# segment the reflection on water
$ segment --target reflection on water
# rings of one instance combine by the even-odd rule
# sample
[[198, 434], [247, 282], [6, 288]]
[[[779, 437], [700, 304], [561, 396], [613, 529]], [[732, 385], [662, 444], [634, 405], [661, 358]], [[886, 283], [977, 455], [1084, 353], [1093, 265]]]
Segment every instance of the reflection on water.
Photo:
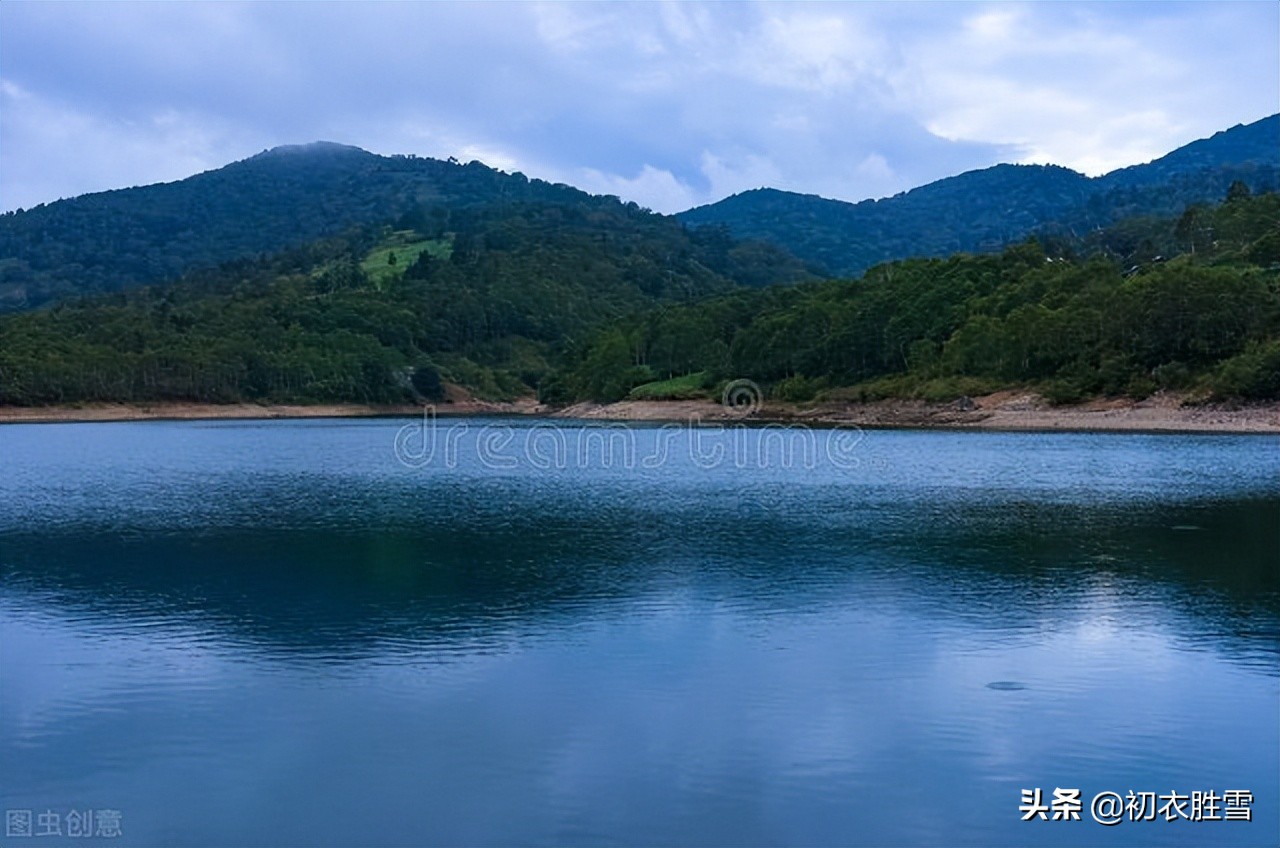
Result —
[[[687, 444], [691, 431], [628, 429], [639, 457], [670, 449], [652, 468], [573, 453], [559, 466], [492, 462], [493, 428], [509, 427], [507, 446], [529, 441], [528, 423], [473, 421], [457, 435], [455, 456], [415, 467], [396, 461], [400, 421], [14, 426], [0, 430], [0, 794], [4, 808], [118, 808], [132, 844], [564, 844], [1268, 844], [1276, 842], [1280, 719], [1280, 451], [1275, 438], [871, 432], [840, 462], [760, 461], [764, 430], [719, 432], [752, 461], [709, 463]], [[1253, 790], [1255, 823], [1020, 823], [1021, 787], [1121, 791]], [[833, 457], [818, 432], [815, 457]]]

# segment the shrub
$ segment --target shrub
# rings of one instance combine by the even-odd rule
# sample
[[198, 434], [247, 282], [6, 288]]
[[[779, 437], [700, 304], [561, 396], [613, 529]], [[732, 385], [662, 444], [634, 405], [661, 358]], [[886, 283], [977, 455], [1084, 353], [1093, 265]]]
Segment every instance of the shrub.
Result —
[[1256, 344], [1244, 352], [1223, 362], [1210, 377], [1210, 387], [1215, 397], [1220, 399], [1237, 398], [1256, 400], [1280, 400], [1280, 340]]
[[1068, 378], [1059, 378], [1041, 385], [1040, 392], [1049, 403], [1055, 405], [1061, 405], [1078, 403], [1084, 400], [1089, 394], [1078, 382]]
[[801, 403], [812, 401], [820, 391], [826, 387], [826, 381], [821, 378], [809, 378], [799, 375], [795, 375], [776, 382], [772, 388], [771, 395], [776, 398], [786, 402]]
[[429, 401], [438, 402], [444, 399], [444, 388], [439, 370], [433, 364], [425, 363], [415, 368], [411, 377], [412, 386], [417, 392]]

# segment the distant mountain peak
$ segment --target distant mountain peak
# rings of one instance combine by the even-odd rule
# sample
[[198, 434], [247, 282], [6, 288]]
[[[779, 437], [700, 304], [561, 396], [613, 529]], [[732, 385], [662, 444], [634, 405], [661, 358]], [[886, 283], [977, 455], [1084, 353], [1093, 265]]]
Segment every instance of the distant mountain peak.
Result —
[[753, 189], [676, 215], [688, 225], [724, 225], [737, 237], [769, 241], [834, 274], [853, 276], [880, 262], [912, 256], [943, 256], [959, 251], [994, 251], [1050, 226], [1083, 231], [1107, 226], [1126, 216], [1179, 214], [1188, 204], [1221, 200], [1234, 180], [1242, 181], [1255, 192], [1273, 190], [1280, 184], [1280, 115], [1273, 115], [1246, 125], [1239, 125], [1187, 144], [1153, 161], [1091, 178], [1060, 165], [1000, 164], [947, 177], [890, 197], [856, 203], [772, 189]]
[[253, 159], [290, 157], [302, 155], [356, 155], [371, 156], [372, 154], [359, 147], [330, 141], [320, 140], [307, 143], [280, 145], [263, 151], [251, 158]]
[[1237, 165], [1256, 164], [1275, 165], [1280, 158], [1280, 112], [1248, 124], [1238, 124], [1228, 129], [1219, 131], [1208, 137], [1193, 141], [1149, 162], [1117, 169], [1097, 178], [1101, 184], [1137, 179], [1148, 183], [1166, 179], [1170, 173], [1198, 168], [1215, 167], [1227, 163]]

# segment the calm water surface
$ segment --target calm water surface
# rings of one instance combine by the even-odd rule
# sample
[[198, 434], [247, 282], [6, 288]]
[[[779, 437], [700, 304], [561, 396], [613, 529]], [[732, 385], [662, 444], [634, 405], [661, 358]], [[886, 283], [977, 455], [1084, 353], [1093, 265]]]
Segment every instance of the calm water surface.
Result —
[[[821, 431], [792, 437], [773, 429], [683, 430], [459, 420], [428, 435], [388, 421], [14, 425], [0, 428], [0, 806], [7, 810], [118, 809], [124, 845], [694, 844], [699, 845], [1275, 845], [1280, 838], [1280, 439], [1251, 437]], [[1252, 790], [1252, 822], [1124, 822], [1108, 829], [1090, 820], [1087, 803], [1098, 791]], [[1080, 788], [1087, 804], [1081, 822], [1020, 822], [1021, 789]], [[11, 844], [80, 844], [42, 836]]]

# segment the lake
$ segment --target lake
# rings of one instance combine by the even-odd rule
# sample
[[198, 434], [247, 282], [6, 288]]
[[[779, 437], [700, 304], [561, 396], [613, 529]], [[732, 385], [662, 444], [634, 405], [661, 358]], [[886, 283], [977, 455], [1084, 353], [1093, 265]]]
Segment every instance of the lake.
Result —
[[[1276, 845], [1280, 836], [1280, 439], [1272, 437], [628, 427], [510, 419], [415, 421], [385, 419], [17, 425], [0, 427], [0, 798], [8, 827], [35, 829], [12, 845], [80, 844], [68, 832], [94, 821], [96, 845]], [[1094, 820], [1094, 800], [1103, 792], [1188, 795], [1151, 821], [1139, 810], [1108, 827]], [[1049, 807], [1056, 789], [1080, 789], [1081, 819], [1070, 816], [1070, 793], [1041, 821], [1032, 791]]]

